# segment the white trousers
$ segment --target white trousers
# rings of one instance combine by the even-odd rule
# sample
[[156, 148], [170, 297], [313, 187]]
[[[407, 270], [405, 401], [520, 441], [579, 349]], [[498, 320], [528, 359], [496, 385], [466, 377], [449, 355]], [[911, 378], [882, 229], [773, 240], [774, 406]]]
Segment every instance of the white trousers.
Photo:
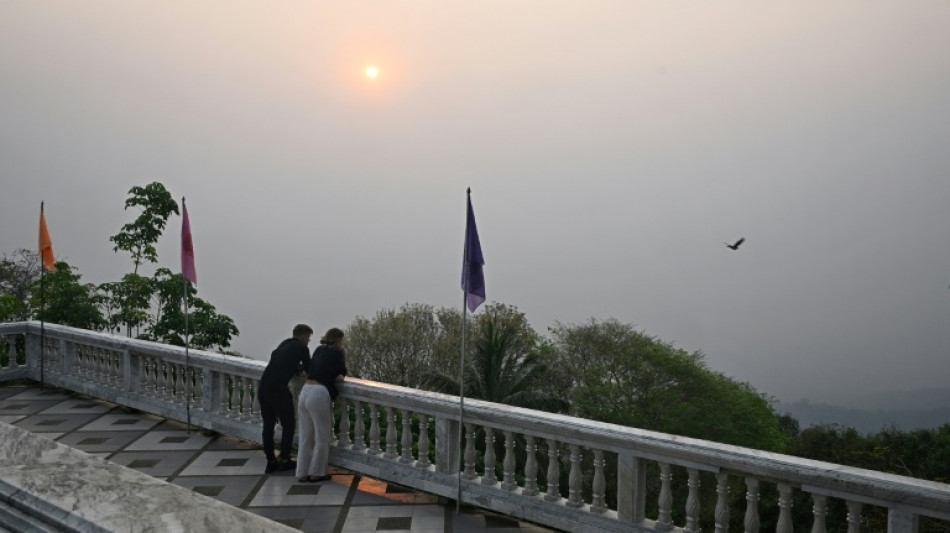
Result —
[[327, 474], [328, 465], [329, 443], [331, 434], [332, 414], [332, 402], [328, 391], [325, 386], [318, 384], [304, 384], [298, 399], [299, 440], [296, 473], [297, 478], [308, 476], [322, 476]]

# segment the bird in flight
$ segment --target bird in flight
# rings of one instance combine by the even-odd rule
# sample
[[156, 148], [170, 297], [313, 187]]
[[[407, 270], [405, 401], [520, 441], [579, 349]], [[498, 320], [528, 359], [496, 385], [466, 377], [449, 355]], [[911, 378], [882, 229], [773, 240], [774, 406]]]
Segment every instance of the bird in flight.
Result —
[[743, 244], [745, 240], [744, 236], [743, 238], [738, 239], [734, 244], [724, 243], [726, 246], [732, 250], [737, 250], [741, 244]]

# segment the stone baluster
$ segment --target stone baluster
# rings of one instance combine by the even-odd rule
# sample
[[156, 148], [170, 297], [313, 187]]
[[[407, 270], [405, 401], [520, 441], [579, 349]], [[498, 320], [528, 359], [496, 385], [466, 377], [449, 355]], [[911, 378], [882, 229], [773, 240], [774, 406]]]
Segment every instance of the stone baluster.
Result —
[[515, 475], [516, 462], [515, 457], [515, 438], [512, 431], [504, 431], [505, 443], [505, 455], [503, 461], [503, 480], [501, 487], [505, 490], [513, 490], [517, 488], [517, 483]]
[[231, 390], [233, 390], [231, 383], [231, 379], [229, 375], [219, 372], [220, 380], [219, 378], [220, 394], [220, 406], [219, 413], [226, 417], [231, 417], [230, 398]]
[[93, 382], [97, 381], [97, 348], [90, 346], [86, 346], [84, 350], [87, 362], [86, 365], [87, 370], [86, 379]]
[[121, 353], [117, 351], [110, 351], [113, 363], [112, 369], [112, 373], [110, 381], [110, 386], [120, 388], [122, 383], [123, 367], [122, 363], [123, 359]]
[[354, 401], [354, 407], [355, 421], [354, 430], [354, 441], [352, 449], [358, 451], [363, 451], [366, 449], [364, 432], [365, 430], [363, 418], [363, 406], [361, 401]]
[[[331, 408], [330, 415], [328, 422], [329, 425], [328, 432], [331, 442], [336, 442], [338, 446], [339, 444], [336, 431], [336, 425], [337, 421], [335, 408], [336, 402], [331, 400]], [[341, 398], [339, 401], [343, 401]]]
[[659, 463], [660, 469], [661, 488], [658, 499], [658, 505], [659, 509], [656, 527], [657, 531], [668, 531], [672, 529], [673, 525], [671, 516], [672, 504], [672, 500], [671, 483], [672, 479], [671, 468], [668, 463]]
[[351, 443], [350, 436], [349, 403], [345, 398], [340, 397], [340, 407], [341, 405], [340, 414], [338, 446], [345, 448], [349, 447]]
[[[97, 365], [95, 375], [96, 381], [100, 383], [108, 383], [108, 351], [100, 347], [95, 349]], [[51, 358], [47, 358], [47, 363], [49, 363]], [[48, 356], [50, 353], [48, 350]]]
[[717, 483], [717, 502], [715, 510], [715, 533], [727, 533], [729, 525], [730, 516], [729, 499], [729, 482], [728, 475], [724, 473], [716, 473]]
[[132, 357], [137, 357], [139, 363], [138, 389], [137, 393], [144, 395], [148, 395], [148, 362], [147, 358], [141, 355], [137, 355], [133, 354]]
[[847, 516], [848, 529], [846, 533], [859, 533], [860, 531], [861, 514], [862, 510], [862, 504], [858, 502], [848, 501], [846, 502], [848, 511]]
[[160, 396], [163, 398], [168, 398], [171, 391], [170, 382], [172, 378], [173, 374], [170, 363], [166, 361], [159, 359], [160, 369], [159, 377], [161, 382]]
[[422, 468], [426, 468], [430, 466], [429, 455], [428, 416], [425, 414], [421, 414], [420, 412], [419, 418], [418, 458], [415, 465], [416, 466]]
[[747, 505], [744, 520], [745, 533], [758, 533], [760, 526], [760, 522], [758, 510], [759, 492], [759, 481], [754, 478], [746, 478], [745, 482], [747, 489], [746, 495]]
[[415, 460], [412, 454], [412, 435], [411, 431], [412, 415], [411, 411], [403, 409], [402, 414], [401, 450], [400, 462], [408, 464], [413, 462]]
[[485, 485], [494, 485], [497, 481], [495, 472], [496, 460], [494, 445], [494, 429], [487, 426], [483, 428], [485, 435], [484, 473], [482, 478], [481, 483]]
[[182, 364], [175, 365], [176, 373], [175, 399], [184, 404], [186, 400], [186, 367]]
[[99, 376], [99, 383], [106, 385], [110, 384], [111, 372], [111, 352], [104, 348], [99, 348], [100, 369]]
[[[204, 393], [204, 380], [206, 373], [205, 369], [196, 368], [192, 368], [192, 376], [190, 377], [192, 385], [191, 393], [193, 404], [194, 405], [201, 409], [203, 405]], [[258, 410], [254, 409], [255, 413]]]
[[581, 461], [580, 446], [575, 444], [570, 444], [570, 459], [571, 467], [569, 473], [569, 481], [568, 485], [569, 489], [568, 501], [565, 504], [569, 507], [581, 507], [584, 503], [582, 497], [582, 482]]
[[85, 379], [89, 381], [95, 381], [95, 373], [94, 350], [88, 346], [83, 346], [83, 374]]
[[780, 510], [776, 533], [794, 533], [791, 511], [792, 505], [792, 486], [786, 483], [778, 483], [779, 499], [778, 505]]
[[590, 512], [595, 513], [602, 513], [606, 512], [607, 508], [605, 496], [606, 483], [605, 474], [605, 461], [603, 451], [599, 449], [593, 449], [594, 457], [593, 463], [594, 467], [594, 475], [592, 485], [592, 499], [590, 508]]
[[397, 448], [397, 416], [394, 408], [390, 406], [386, 406], [387, 416], [386, 441], [386, 450], [384, 457], [388, 459], [394, 459], [398, 457]]
[[378, 409], [376, 403], [370, 403], [370, 430], [369, 434], [370, 442], [370, 446], [369, 450], [371, 454], [378, 455], [382, 451], [380, 447], [380, 430], [378, 418]]
[[811, 533], [826, 533], [827, 500], [826, 495], [812, 494], [813, 506], [813, 523]]
[[522, 494], [529, 496], [535, 496], [539, 493], [537, 485], [537, 470], [538, 468], [536, 454], [536, 442], [534, 436], [528, 435], [526, 438], [526, 452], [525, 475], [525, 485]]
[[469, 480], [475, 479], [477, 476], [475, 469], [475, 444], [476, 430], [474, 424], [470, 423], [464, 423], [465, 429], [465, 438], [466, 442], [464, 452], [464, 470], [462, 477]]
[[551, 439], [547, 439], [548, 453], [547, 488], [547, 492], [544, 497], [545, 500], [554, 502], [562, 500], [559, 490], [559, 480], [560, 472], [558, 442]]
[[700, 502], [699, 490], [700, 484], [699, 473], [697, 469], [691, 468], [687, 468], [688, 478], [687, 482], [688, 490], [688, 494], [686, 504], [686, 524], [684, 528], [684, 533], [699, 533], [701, 530], [699, 522]]
[[159, 397], [161, 392], [160, 369], [160, 363], [157, 359], [150, 357], [149, 359], [150, 363], [149, 374], [149, 394], [154, 397]]
[[[242, 420], [249, 421], [253, 419], [253, 404], [251, 392], [252, 386], [252, 378], [248, 377], [240, 377], [241, 389], [242, 394], [241, 398], [242, 414]], [[289, 429], [293, 431], [294, 427]]]

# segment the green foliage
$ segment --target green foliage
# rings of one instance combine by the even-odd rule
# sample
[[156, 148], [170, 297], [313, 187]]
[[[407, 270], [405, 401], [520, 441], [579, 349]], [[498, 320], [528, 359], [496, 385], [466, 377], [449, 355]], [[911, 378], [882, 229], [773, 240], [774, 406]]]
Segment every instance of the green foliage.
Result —
[[435, 350], [440, 337], [445, 334], [432, 305], [407, 303], [399, 309], [385, 309], [377, 312], [372, 319], [357, 317], [346, 329], [346, 342], [348, 347], [347, 366], [352, 375], [408, 387], [416, 388], [420, 386], [423, 372], [433, 364], [435, 357]]
[[114, 251], [122, 250], [131, 253], [134, 266], [133, 273], [137, 273], [140, 265], [146, 261], [153, 263], [157, 263], [157, 252], [155, 245], [162, 234], [168, 219], [172, 213], [179, 214], [178, 204], [162, 184], [158, 182], [154, 182], [142, 187], [132, 187], [129, 192], [130, 197], [125, 201], [125, 208], [136, 207], [142, 211], [133, 223], [125, 224], [119, 233], [109, 238], [115, 244]]
[[563, 369], [573, 380], [571, 398], [573, 411], [576, 415], [602, 421], [767, 450], [781, 451], [787, 442], [768, 398], [749, 386], [707, 369], [701, 353], [688, 353], [613, 319], [600, 322], [594, 320], [582, 325], [557, 325], [551, 330]]
[[157, 302], [156, 306], [157, 314], [154, 322], [143, 338], [180, 346], [186, 345], [184, 335], [185, 329], [184, 294], [187, 289], [189, 309], [188, 320], [189, 345], [199, 349], [227, 348], [232, 337], [238, 335], [239, 331], [230, 317], [218, 314], [215, 307], [197, 296], [197, 291], [191, 283], [187, 282], [180, 273], [172, 273], [168, 268], [159, 268], [151, 282]]
[[151, 298], [154, 292], [154, 284], [150, 278], [134, 273], [128, 273], [120, 281], [103, 283], [98, 288], [102, 296], [102, 304], [107, 316], [108, 327], [111, 331], [118, 332], [124, 327], [127, 335], [131, 337], [133, 331], [139, 331], [149, 326], [151, 319], [149, 312]]
[[40, 278], [40, 265], [38, 255], [30, 250], [18, 249], [10, 256], [4, 255], [0, 262], [0, 322], [29, 320], [31, 316], [30, 300], [31, 288], [34, 281]]
[[[495, 303], [487, 305], [482, 313], [477, 316], [473, 337], [473, 353], [466, 358], [465, 373], [465, 396], [527, 408], [557, 412], [567, 410], [567, 404], [563, 390], [551, 389], [548, 379], [549, 369], [546, 358], [542, 356], [539, 336], [531, 327], [523, 313], [513, 306]], [[426, 384], [435, 390], [457, 395], [461, 389], [457, 374], [431, 372], [426, 375]]]
[[32, 295], [30, 305], [37, 310], [36, 319], [74, 327], [97, 330], [105, 326], [106, 322], [98, 306], [99, 301], [93, 284], [80, 284], [81, 275], [73, 272], [72, 267], [64, 261], [57, 261], [55, 265], [55, 271], [46, 273], [41, 280], [34, 282], [31, 288]]

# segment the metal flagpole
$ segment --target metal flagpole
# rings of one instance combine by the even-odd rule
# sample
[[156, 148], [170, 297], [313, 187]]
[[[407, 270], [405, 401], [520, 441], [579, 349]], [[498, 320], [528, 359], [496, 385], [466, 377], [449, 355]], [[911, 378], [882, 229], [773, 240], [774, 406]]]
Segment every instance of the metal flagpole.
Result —
[[464, 468], [464, 459], [462, 449], [465, 432], [465, 428], [463, 420], [464, 416], [464, 370], [466, 350], [467, 310], [467, 299], [469, 287], [468, 264], [467, 249], [463, 263], [464, 277], [466, 284], [463, 294], [463, 299], [462, 334], [459, 381], [460, 386], [459, 397], [460, 395], [459, 436], [459, 440], [458, 447], [459, 451], [458, 460], [458, 490], [456, 504], [457, 515], [460, 514], [461, 490], [461, 482], [462, 472]]
[[40, 315], [41, 329], [41, 347], [40, 370], [40, 385], [43, 390], [45, 382], [44, 378], [45, 358], [45, 285], [44, 281], [45, 275], [45, 267], [42, 262], [42, 255], [41, 257], [41, 311]]
[[[44, 377], [45, 361], [45, 274], [45, 264], [43, 248], [41, 243], [39, 252], [39, 256], [41, 269], [41, 311], [40, 315], [41, 329], [41, 343], [40, 374], [40, 384], [42, 390], [44, 387], [45, 381]], [[44, 202], [41, 201], [41, 221], [43, 220]]]
[[191, 379], [189, 351], [190, 340], [188, 334], [188, 289], [189, 281], [183, 277], [184, 301], [183, 300], [184, 310], [184, 319], [185, 359], [185, 385], [186, 407], [187, 433], [190, 433], [190, 411], [191, 389]]

